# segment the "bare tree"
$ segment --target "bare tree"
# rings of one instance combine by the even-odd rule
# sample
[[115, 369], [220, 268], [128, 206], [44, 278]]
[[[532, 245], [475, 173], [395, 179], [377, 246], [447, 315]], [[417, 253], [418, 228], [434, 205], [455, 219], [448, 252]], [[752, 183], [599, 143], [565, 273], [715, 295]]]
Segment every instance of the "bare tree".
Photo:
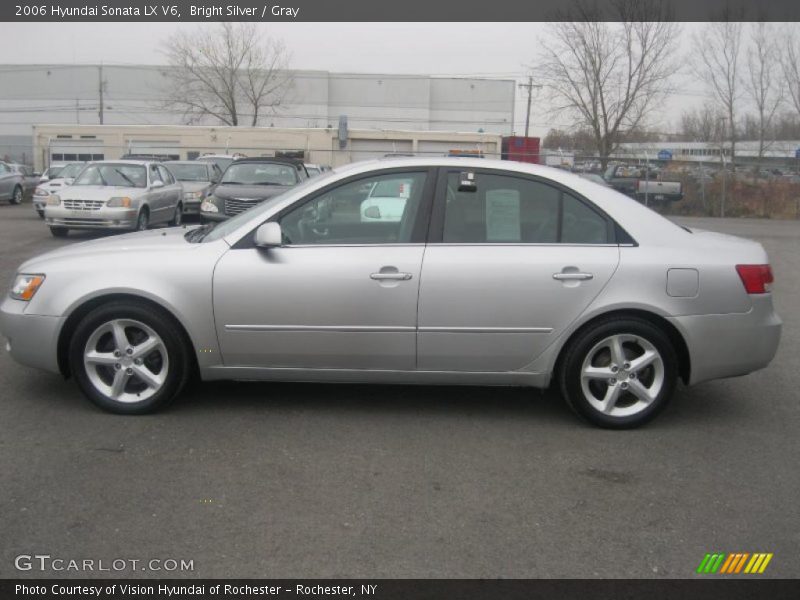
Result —
[[737, 131], [737, 123], [741, 90], [740, 60], [743, 24], [735, 20], [735, 16], [727, 10], [722, 14], [722, 20], [709, 23], [693, 37], [697, 60], [694, 66], [697, 77], [707, 85], [715, 101], [719, 106], [729, 130], [730, 146], [730, 164], [735, 167], [735, 154]]
[[289, 55], [282, 41], [261, 36], [255, 23], [224, 23], [211, 27], [202, 27], [192, 32], [182, 31], [162, 44], [171, 68], [169, 75], [168, 102], [183, 111], [186, 122], [195, 123], [210, 117], [230, 126], [246, 124], [256, 126], [263, 113], [269, 111], [275, 112], [284, 101], [291, 84], [291, 77], [288, 70]]
[[758, 160], [760, 165], [766, 148], [766, 139], [771, 133], [774, 118], [783, 98], [782, 84], [778, 70], [778, 49], [775, 42], [776, 38], [772, 26], [762, 21], [751, 25], [750, 40], [750, 46], [747, 51], [747, 70], [744, 87], [749, 97], [756, 109], [758, 146]]
[[796, 119], [800, 120], [800, 32], [796, 23], [786, 25], [780, 38], [780, 62], [782, 69], [784, 83], [793, 107], [796, 112]]
[[720, 125], [720, 114], [710, 103], [706, 102], [701, 108], [683, 112], [681, 116], [680, 130], [683, 141], [698, 142], [711, 142], [717, 140], [721, 134]]
[[552, 32], [543, 43], [544, 49], [539, 60], [538, 76], [548, 91], [553, 105], [553, 111], [571, 117], [573, 129], [588, 129], [592, 132], [596, 152], [605, 169], [610, 156], [627, 132], [643, 128], [647, 117], [659, 107], [659, 102], [668, 92], [669, 79], [677, 69], [675, 51], [679, 34], [678, 24], [669, 21], [669, 5], [662, 0], [612, 0], [614, 23], [603, 19], [596, 5], [584, 0], [575, 0], [572, 11], [559, 16], [563, 22], [554, 23]]

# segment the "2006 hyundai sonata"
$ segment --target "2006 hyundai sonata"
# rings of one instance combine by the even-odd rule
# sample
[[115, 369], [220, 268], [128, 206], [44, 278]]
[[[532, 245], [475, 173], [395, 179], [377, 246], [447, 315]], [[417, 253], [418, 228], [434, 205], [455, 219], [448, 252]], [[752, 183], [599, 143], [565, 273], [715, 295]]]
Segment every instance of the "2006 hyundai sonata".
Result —
[[[73, 376], [86, 396], [101, 407], [119, 413], [143, 413], [167, 405], [196, 371], [203, 380], [223, 379], [544, 386], [556, 381], [571, 408], [596, 425], [621, 428], [643, 424], [665, 407], [680, 377], [686, 384], [745, 374], [767, 366], [777, 350], [781, 326], [771, 298], [772, 275], [766, 253], [758, 243], [715, 233], [681, 228], [621, 194], [571, 174], [535, 165], [463, 158], [410, 158], [354, 164], [312, 179], [222, 224], [137, 233], [65, 247], [25, 262], [0, 309], [0, 325], [13, 358], [24, 364]], [[398, 194], [389, 214], [362, 218], [362, 205], [377, 184]]]

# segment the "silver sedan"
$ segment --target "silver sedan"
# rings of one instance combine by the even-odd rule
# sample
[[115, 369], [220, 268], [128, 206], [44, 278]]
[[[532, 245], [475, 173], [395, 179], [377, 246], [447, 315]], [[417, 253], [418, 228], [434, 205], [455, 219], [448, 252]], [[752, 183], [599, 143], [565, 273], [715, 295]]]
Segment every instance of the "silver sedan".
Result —
[[[31, 259], [20, 267], [13, 288], [0, 307], [0, 327], [12, 356], [21, 363], [73, 377], [87, 397], [99, 406], [118, 413], [145, 413], [167, 405], [195, 372], [204, 380], [225, 379], [520, 386], [541, 387], [556, 384], [573, 411], [596, 425], [615, 428], [634, 427], [649, 420], [665, 407], [680, 380], [688, 385], [711, 379], [744, 375], [769, 365], [779, 344], [781, 323], [772, 306], [772, 272], [764, 249], [753, 241], [677, 226], [628, 197], [564, 171], [520, 163], [460, 158], [406, 158], [355, 164], [315, 177], [221, 224], [131, 234], [74, 245]], [[391, 212], [362, 219], [362, 204], [377, 185], [394, 193]]]
[[131, 160], [94, 162], [85, 167], [69, 186], [49, 196], [45, 204], [44, 215], [45, 222], [54, 236], [63, 238], [72, 229], [146, 230], [151, 224], [166, 223], [178, 225], [182, 222], [183, 187], [161, 163]]

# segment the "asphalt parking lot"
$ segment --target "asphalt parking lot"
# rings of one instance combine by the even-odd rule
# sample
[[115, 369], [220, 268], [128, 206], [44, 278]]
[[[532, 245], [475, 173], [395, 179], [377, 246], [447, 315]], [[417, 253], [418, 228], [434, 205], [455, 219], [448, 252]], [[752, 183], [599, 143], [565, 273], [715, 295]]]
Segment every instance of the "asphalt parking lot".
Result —
[[[0, 354], [0, 576], [93, 576], [89, 573], [16, 572], [13, 559], [19, 554], [47, 554], [60, 558], [129, 559], [171, 558], [193, 560], [194, 571], [182, 573], [125, 572], [120, 575], [198, 577], [691, 577], [706, 552], [774, 552], [766, 577], [800, 577], [800, 393], [800, 222], [683, 219], [694, 226], [751, 237], [765, 244], [776, 275], [776, 304], [785, 324], [779, 355], [768, 369], [748, 376], [680, 389], [667, 411], [643, 430], [617, 432], [595, 429], [574, 418], [555, 393], [516, 389], [287, 384], [215, 383], [195, 386], [164, 413], [139, 418], [102, 413], [82, 397], [73, 382], [16, 365], [3, 350]], [[0, 280], [6, 286], [20, 262], [43, 251], [98, 236], [72, 233], [67, 240], [56, 240], [26, 203], [21, 206], [0, 205]]]

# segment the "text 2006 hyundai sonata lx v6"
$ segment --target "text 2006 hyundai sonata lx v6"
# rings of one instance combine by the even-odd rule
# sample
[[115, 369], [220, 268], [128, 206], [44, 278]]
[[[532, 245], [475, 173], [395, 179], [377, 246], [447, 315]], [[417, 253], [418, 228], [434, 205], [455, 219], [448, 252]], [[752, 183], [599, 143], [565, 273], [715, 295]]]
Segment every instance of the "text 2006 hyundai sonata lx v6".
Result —
[[[395, 383], [545, 386], [556, 381], [569, 405], [581, 416], [602, 427], [631, 427], [649, 420], [666, 405], [680, 377], [686, 384], [745, 374], [767, 366], [777, 350], [781, 326], [771, 298], [772, 274], [765, 251], [758, 243], [721, 234], [681, 228], [621, 194], [572, 174], [535, 165], [463, 158], [403, 159], [357, 163], [309, 180], [219, 225], [138, 233], [71, 245], [23, 263], [10, 293], [0, 308], [0, 326], [13, 357], [24, 364], [73, 376], [84, 393], [99, 406], [118, 413], [143, 413], [166, 405], [195, 371], [204, 380], [228, 379]], [[397, 191], [391, 215], [361, 214], [374, 186]]]

